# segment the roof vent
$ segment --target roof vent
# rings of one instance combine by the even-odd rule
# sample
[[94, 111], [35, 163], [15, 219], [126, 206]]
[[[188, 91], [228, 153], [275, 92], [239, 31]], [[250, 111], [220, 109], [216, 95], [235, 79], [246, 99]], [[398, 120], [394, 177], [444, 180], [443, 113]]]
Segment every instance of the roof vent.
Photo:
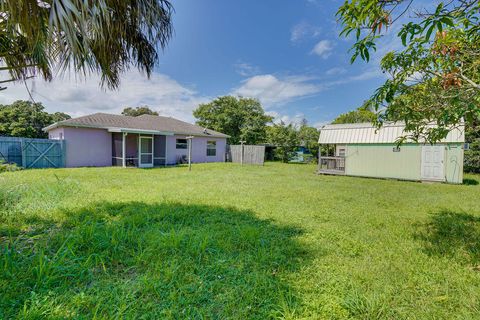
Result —
[[203, 133], [205, 134], [209, 134], [207, 128], [204, 128]]

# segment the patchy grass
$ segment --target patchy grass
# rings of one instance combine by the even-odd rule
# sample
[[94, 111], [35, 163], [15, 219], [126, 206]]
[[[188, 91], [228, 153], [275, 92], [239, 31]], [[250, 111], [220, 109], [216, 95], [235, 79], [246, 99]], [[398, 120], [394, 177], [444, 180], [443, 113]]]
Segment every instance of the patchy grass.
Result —
[[41, 318], [145, 318], [217, 318], [244, 319], [248, 318], [377, 319], [473, 319], [480, 313], [480, 195], [479, 176], [466, 176], [467, 183], [462, 186], [314, 175], [314, 166], [268, 163], [263, 167], [216, 164], [195, 165], [191, 173], [184, 167], [145, 170], [139, 169], [102, 168], [20, 171], [0, 174], [0, 318], [36, 319]]

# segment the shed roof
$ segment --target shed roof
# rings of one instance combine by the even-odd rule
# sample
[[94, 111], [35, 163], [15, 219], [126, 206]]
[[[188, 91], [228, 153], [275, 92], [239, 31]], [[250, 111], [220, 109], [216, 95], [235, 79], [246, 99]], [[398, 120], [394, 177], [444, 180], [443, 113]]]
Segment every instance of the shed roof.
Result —
[[[366, 144], [395, 143], [399, 137], [409, 135], [409, 133], [404, 131], [405, 127], [404, 123], [396, 122], [398, 123], [385, 123], [379, 130], [370, 123], [346, 124], [336, 124], [326, 125], [320, 129], [319, 144]], [[452, 129], [448, 134], [446, 138], [440, 141], [446, 143], [463, 143], [465, 139], [464, 125], [460, 127]]]
[[169, 117], [147, 115], [143, 115], [135, 117], [102, 113], [96, 113], [91, 115], [60, 121], [43, 129], [47, 132], [55, 128], [62, 127], [80, 127], [106, 129], [112, 131], [126, 131], [130, 130], [153, 133], [164, 134], [178, 134], [198, 136], [213, 137], [228, 138], [229, 136], [225, 134], [208, 129], [176, 119]]

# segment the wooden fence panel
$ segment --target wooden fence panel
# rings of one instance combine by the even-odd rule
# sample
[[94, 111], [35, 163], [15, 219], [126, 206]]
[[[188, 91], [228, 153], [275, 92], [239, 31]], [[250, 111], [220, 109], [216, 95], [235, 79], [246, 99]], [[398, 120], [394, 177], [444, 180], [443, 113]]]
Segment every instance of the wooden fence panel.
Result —
[[244, 148], [244, 163], [249, 164], [262, 165], [264, 164], [265, 148], [264, 146], [249, 145], [245, 145]]
[[0, 137], [0, 160], [11, 163], [14, 163], [25, 168], [56, 168], [65, 167], [65, 144], [63, 140], [36, 139], [22, 138]]
[[22, 149], [21, 144], [22, 142], [20, 138], [8, 138], [0, 137], [0, 161], [8, 163], [15, 163], [20, 166], [22, 166]]
[[236, 163], [240, 163], [241, 161], [241, 145], [230, 145], [230, 158], [232, 162]]
[[[265, 146], [249, 145], [243, 145], [243, 163], [246, 164], [263, 165], [265, 158]], [[230, 157], [233, 163], [242, 163], [242, 145], [230, 145]]]

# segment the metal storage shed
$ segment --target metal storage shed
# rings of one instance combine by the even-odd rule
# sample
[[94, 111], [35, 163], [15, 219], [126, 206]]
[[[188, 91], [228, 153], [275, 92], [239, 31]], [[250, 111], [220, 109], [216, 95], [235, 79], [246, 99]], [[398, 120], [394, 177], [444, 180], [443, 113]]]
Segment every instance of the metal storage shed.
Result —
[[350, 124], [327, 125], [321, 128], [319, 140], [320, 145], [329, 145], [332, 154], [320, 154], [318, 172], [324, 174], [337, 174], [344, 175], [424, 181], [435, 181], [453, 183], [463, 183], [463, 151], [465, 137], [463, 126], [451, 130], [446, 138], [434, 145], [408, 140], [398, 148], [396, 142], [399, 137], [407, 135], [404, 124], [400, 123], [385, 124], [379, 130], [368, 123]]

